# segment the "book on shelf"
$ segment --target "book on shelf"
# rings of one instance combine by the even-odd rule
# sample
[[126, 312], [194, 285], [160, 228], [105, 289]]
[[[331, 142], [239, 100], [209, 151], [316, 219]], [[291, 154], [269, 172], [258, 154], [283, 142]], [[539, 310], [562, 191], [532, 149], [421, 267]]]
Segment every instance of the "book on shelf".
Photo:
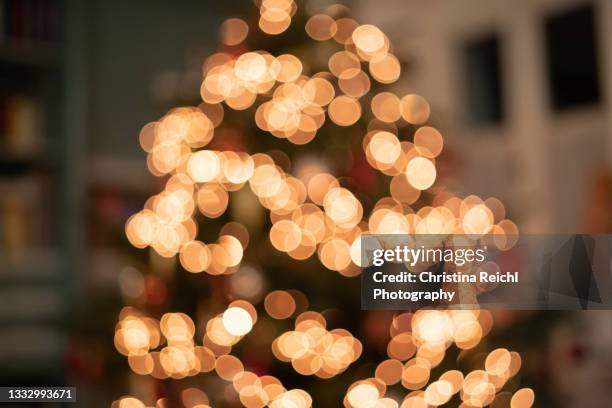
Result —
[[36, 98], [18, 95], [12, 96], [0, 101], [0, 149], [3, 153], [0, 157], [7, 158], [31, 158], [36, 156], [42, 151], [44, 138], [43, 134], [42, 111], [39, 101]]
[[55, 42], [59, 40], [60, 34], [60, 25], [59, 0], [0, 0], [0, 44], [13, 40], [26, 40], [34, 42]]
[[0, 255], [5, 259], [11, 262], [17, 262], [27, 259], [29, 252], [52, 245], [52, 235], [55, 210], [48, 180], [45, 175], [29, 175], [16, 178], [0, 178]]

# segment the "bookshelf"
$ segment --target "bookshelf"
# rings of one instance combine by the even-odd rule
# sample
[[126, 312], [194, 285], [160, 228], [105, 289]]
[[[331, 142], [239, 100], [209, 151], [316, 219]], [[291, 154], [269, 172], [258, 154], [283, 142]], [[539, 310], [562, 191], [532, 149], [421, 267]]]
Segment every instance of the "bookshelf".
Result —
[[[75, 180], [80, 154], [79, 147], [70, 144], [77, 137], [79, 118], [74, 119], [76, 123], [67, 123], [66, 118], [73, 118], [81, 90], [68, 87], [67, 77], [79, 77], [81, 67], [78, 60], [86, 53], [76, 49], [82, 45], [63, 35], [83, 18], [82, 9], [75, 0], [0, 0], [0, 295], [4, 310], [0, 315], [0, 367], [4, 373], [0, 381], [21, 381], [26, 385], [36, 382], [53, 381], [62, 378], [66, 339], [65, 332], [69, 307], [76, 286], [74, 282], [79, 266], [79, 214], [75, 209], [80, 184]], [[70, 116], [65, 112], [73, 109]]]

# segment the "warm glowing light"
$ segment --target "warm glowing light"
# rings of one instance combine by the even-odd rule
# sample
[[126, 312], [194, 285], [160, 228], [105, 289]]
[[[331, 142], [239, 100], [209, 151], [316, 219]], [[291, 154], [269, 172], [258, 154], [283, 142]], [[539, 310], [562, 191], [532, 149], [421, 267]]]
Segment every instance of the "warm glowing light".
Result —
[[211, 262], [211, 253], [209, 248], [203, 243], [199, 241], [190, 241], [181, 247], [180, 256], [180, 260], [181, 264], [187, 271], [196, 273], [201, 272], [207, 269]]
[[231, 334], [235, 336], [242, 336], [248, 333], [252, 329], [253, 323], [252, 319], [249, 313], [245, 310], [241, 308], [237, 307], [231, 307], [226, 310], [223, 314], [223, 325], [226, 330]]
[[348, 96], [343, 95], [335, 98], [330, 104], [328, 114], [333, 122], [340, 126], [349, 126], [357, 122], [361, 114], [361, 106], [357, 100]]
[[378, 389], [375, 386], [368, 383], [363, 383], [358, 385], [349, 391], [348, 396], [348, 400], [353, 406], [357, 407], [364, 406], [364, 405], [377, 400], [380, 396]]
[[380, 29], [372, 25], [361, 25], [354, 30], [352, 34], [352, 38], [356, 46], [362, 51], [366, 53], [371, 54], [378, 52], [386, 46], [386, 37]]
[[395, 95], [389, 92], [383, 92], [376, 95], [372, 98], [371, 105], [372, 111], [378, 119], [384, 122], [394, 122], [400, 119], [401, 115], [400, 99]]
[[373, 78], [377, 81], [384, 84], [392, 83], [398, 80], [400, 76], [401, 70], [400, 64], [397, 58], [391, 54], [383, 54], [372, 58], [369, 62], [369, 71]]
[[400, 157], [401, 151], [400, 143], [396, 136], [389, 132], [382, 131], [374, 134], [371, 139], [368, 148], [371, 153], [376, 160], [385, 164], [392, 164]]
[[350, 191], [344, 188], [338, 187], [329, 190], [325, 196], [323, 204], [326, 213], [333, 222], [342, 228], [351, 228], [357, 224], [361, 219], [363, 212], [361, 204]]
[[434, 158], [438, 156], [442, 150], [443, 146], [443, 140], [442, 136], [435, 128], [428, 126], [418, 128], [414, 136], [414, 144], [420, 154], [425, 157], [430, 158]]
[[406, 168], [406, 177], [411, 186], [419, 190], [425, 190], [432, 186], [436, 178], [436, 169], [433, 163], [428, 159], [421, 157], [416, 157], [409, 162]]
[[244, 41], [248, 34], [249, 28], [246, 22], [240, 19], [236, 18], [232, 18], [224, 21], [220, 28], [220, 34], [222, 43], [229, 46], [233, 46], [239, 44]]
[[197, 182], [208, 182], [213, 180], [220, 175], [220, 162], [219, 158], [215, 152], [206, 150], [194, 153], [190, 158], [188, 164], [188, 171], [193, 180]]
[[415, 125], [420, 125], [424, 123], [429, 119], [430, 111], [429, 105], [425, 99], [418, 95], [411, 94], [404, 96], [401, 100], [401, 116], [409, 123]]
[[402, 373], [403, 369], [403, 364], [398, 360], [393, 359], [389, 359], [382, 362], [376, 367], [375, 377], [387, 385], [391, 385], [395, 384], [401, 380]]
[[327, 40], [331, 38], [336, 34], [337, 30], [337, 25], [335, 21], [330, 16], [323, 14], [318, 14], [309, 18], [306, 24], [305, 29], [308, 35], [315, 40], [320, 41]]
[[[401, 67], [388, 38], [379, 27], [344, 17], [347, 7], [333, 4], [321, 14], [310, 15], [303, 29], [315, 41], [335, 40], [326, 72], [309, 72], [312, 63], [291, 54], [274, 55], [264, 50], [250, 51], [249, 26], [243, 19], [228, 18], [219, 29], [223, 51], [212, 54], [202, 65], [201, 105], [176, 108], [142, 128], [138, 139], [147, 156], [147, 167], [155, 176], [164, 176], [163, 190], [146, 201], [143, 209], [126, 220], [125, 233], [132, 246], [151, 249], [167, 263], [176, 257], [186, 272], [217, 275], [219, 294], [198, 305], [197, 324], [184, 313], [165, 313], [157, 320], [127, 307], [121, 311], [114, 335], [115, 349], [126, 357], [131, 371], [160, 380], [185, 378], [212, 371], [226, 383], [221, 392], [230, 404], [250, 407], [311, 408], [311, 395], [300, 389], [287, 390], [277, 378], [248, 371], [238, 356], [248, 348], [232, 353], [234, 346], [252, 331], [258, 318], [254, 302], [262, 302], [268, 317], [262, 318], [253, 340], [259, 342], [272, 332], [271, 320], [295, 318], [294, 329], [279, 334], [270, 345], [275, 358], [289, 364], [300, 375], [329, 379], [344, 372], [362, 353], [362, 343], [345, 329], [328, 329], [326, 317], [335, 313], [307, 311], [309, 301], [303, 293], [292, 289], [266, 292], [267, 284], [264, 267], [256, 264], [272, 248], [285, 253], [280, 256], [287, 261], [317, 258], [322, 266], [350, 278], [360, 273], [362, 235], [367, 234], [444, 234], [455, 244], [463, 243], [452, 234], [467, 233], [503, 250], [515, 246], [519, 228], [506, 218], [506, 209], [497, 198], [460, 197], [433, 187], [437, 176], [435, 163], [445, 144], [440, 131], [425, 125], [431, 114], [429, 103], [418, 94], [399, 96], [383, 89], [371, 94], [372, 81], [388, 85], [400, 79]], [[466, 374], [453, 369], [432, 380], [451, 346], [463, 351], [475, 348], [492, 327], [492, 314], [483, 310], [421, 310], [393, 315], [386, 351], [388, 358], [377, 365], [373, 377], [352, 382], [343, 401], [347, 408], [398, 408], [398, 402], [387, 394], [387, 387], [399, 384], [410, 392], [401, 403], [401, 408], [422, 408], [445, 405], [456, 393], [466, 408], [487, 406], [521, 366], [520, 354], [499, 347], [486, 356], [483, 369]], [[389, 176], [388, 197], [367, 197], [367, 204], [358, 198], [367, 193], [359, 178], [333, 174], [336, 167], [314, 154], [304, 162], [279, 149], [254, 155], [241, 150], [247, 126], [222, 126], [227, 110], [242, 111], [252, 107], [256, 127], [282, 142], [303, 145], [328, 135], [329, 121], [344, 127], [359, 125], [347, 132], [362, 136], [363, 160], [359, 152], [350, 159], [358, 170], [361, 160], [376, 170], [373, 177]], [[294, 0], [258, 0], [260, 30], [271, 36], [288, 30], [299, 7]], [[119, 276], [123, 296], [149, 306], [149, 278], [154, 277], [165, 300], [167, 279], [138, 272]], [[237, 220], [226, 222], [209, 242], [209, 226], [198, 227], [196, 209], [206, 218], [219, 218], [228, 211], [230, 194], [236, 198], [226, 216]], [[252, 233], [262, 231], [255, 218], [270, 217], [269, 244], [251, 243], [258, 251], [254, 257], [246, 253]], [[209, 407], [208, 395], [195, 387], [180, 391], [181, 404], [195, 408]], [[534, 401], [534, 392], [526, 387], [511, 395], [511, 408], [530, 408]], [[120, 408], [146, 407], [140, 400], [126, 396], [111, 405]], [[482, 288], [458, 287], [460, 296], [471, 300]], [[217, 303], [238, 297], [245, 300], [228, 301], [218, 314]], [[412, 207], [420, 199], [432, 199], [428, 206]], [[495, 271], [500, 267], [490, 261], [481, 268]], [[371, 107], [371, 114], [362, 112], [361, 100]], [[332, 142], [323, 157], [336, 153]], [[157, 406], [167, 406], [168, 399], [159, 399]], [[219, 150], [202, 150], [208, 144]], [[161, 306], [163, 299], [150, 305]]]
[[264, 305], [267, 313], [272, 317], [276, 319], [285, 319], [291, 316], [296, 311], [296, 305], [295, 301], [289, 292], [277, 290], [269, 293], [265, 298]]
[[511, 405], [510, 403], [511, 408], [530, 408], [533, 404], [535, 400], [535, 395], [533, 391], [529, 388], [524, 388], [515, 392], [511, 400]]

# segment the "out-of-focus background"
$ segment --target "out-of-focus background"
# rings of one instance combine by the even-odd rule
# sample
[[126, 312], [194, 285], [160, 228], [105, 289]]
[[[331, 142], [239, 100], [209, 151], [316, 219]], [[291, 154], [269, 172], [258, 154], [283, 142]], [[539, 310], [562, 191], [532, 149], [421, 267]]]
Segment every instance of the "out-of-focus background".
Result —
[[[250, 1], [156, 0], [1, 0], [0, 5], [0, 385], [77, 385], [80, 406], [104, 406], [137, 386], [124, 358], [113, 349], [113, 335], [118, 313], [131, 293], [120, 283], [139, 273], [143, 251], [132, 249], [124, 235], [124, 223], [163, 183], [149, 174], [137, 137], [142, 126], [175, 107], [198, 101], [203, 59], [217, 49], [218, 27], [225, 18], [237, 16], [249, 21], [255, 9]], [[612, 2], [605, 0], [467, 0], [463, 1], [367, 0], [348, 2], [358, 22], [375, 24], [388, 34], [403, 68], [398, 88], [423, 95], [432, 105], [432, 121], [443, 132], [452, 167], [449, 188], [462, 195], [498, 196], [522, 232], [546, 233], [565, 232], [612, 233], [612, 103]], [[498, 312], [494, 344], [520, 347], [529, 380], [535, 383], [538, 406], [606, 407], [612, 399], [612, 345], [612, 314], [606, 312], [544, 313], [537, 316]], [[314, 0], [297, 6], [324, 9], [330, 2]], [[143, 278], [147, 287], [163, 286], [163, 278]], [[165, 291], [154, 292], [165, 302]]]

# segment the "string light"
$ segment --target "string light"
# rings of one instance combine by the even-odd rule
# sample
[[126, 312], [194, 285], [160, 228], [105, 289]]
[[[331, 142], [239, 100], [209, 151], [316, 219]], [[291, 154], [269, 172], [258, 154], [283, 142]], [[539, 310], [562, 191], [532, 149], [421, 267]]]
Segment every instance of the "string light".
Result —
[[[216, 242], [205, 243], [197, 239], [196, 211], [206, 218], [218, 218], [228, 210], [230, 193], [248, 187], [262, 207], [268, 210], [272, 224], [268, 234], [272, 247], [299, 261], [316, 255], [323, 266], [348, 277], [359, 274], [361, 234], [492, 234], [491, 244], [505, 250], [515, 245], [518, 231], [499, 199], [470, 196], [463, 199], [434, 189], [438, 176], [435, 164], [445, 145], [440, 130], [426, 124], [432, 109], [422, 96], [378, 92], [365, 103], [360, 99], [371, 93], [372, 79], [381, 84], [392, 84], [400, 78], [401, 66], [386, 35], [379, 28], [328, 12], [311, 16], [305, 24], [306, 35], [318, 42], [329, 41], [343, 47], [328, 58], [328, 72], [309, 73], [303, 61], [293, 54], [273, 55], [265, 50], [214, 53], [204, 63], [200, 106], [173, 109], [159, 120], [144, 126], [139, 137], [151, 174], [169, 177], [163, 191], [149, 199], [142, 210], [128, 219], [125, 229], [128, 240], [137, 248], [150, 247], [162, 257], [177, 257], [187, 272], [220, 275], [238, 272], [249, 243], [248, 229], [233, 220], [222, 227]], [[374, 377], [353, 382], [343, 399], [346, 407], [399, 407], [399, 402], [386, 396], [386, 387], [399, 383], [408, 393], [401, 402], [401, 408], [443, 405], [457, 394], [465, 406], [478, 407], [490, 404], [506, 382], [518, 372], [522, 361], [517, 353], [498, 348], [487, 355], [483, 368], [466, 374], [451, 369], [432, 382], [432, 370], [440, 364], [451, 344], [462, 350], [473, 349], [489, 331], [492, 319], [487, 311], [429, 311], [397, 314], [392, 321], [386, 359], [376, 366]], [[252, 331], [258, 319], [256, 308], [244, 299], [230, 303], [224, 311], [206, 320], [201, 345], [195, 340], [196, 325], [187, 314], [167, 313], [157, 320], [127, 307], [121, 312], [115, 332], [115, 348], [126, 357], [133, 372], [159, 379], [179, 379], [213, 371], [237, 393], [239, 401], [246, 407], [310, 407], [314, 401], [304, 389], [287, 390], [276, 377], [248, 372], [240, 359], [230, 354], [233, 346]], [[390, 178], [389, 196], [379, 200], [368, 214], [355, 194], [326, 169], [318, 165], [306, 166], [295, 176], [269, 154], [207, 149], [228, 109], [242, 111], [257, 104], [253, 120], [258, 129], [299, 146], [312, 142], [327, 119], [342, 128], [368, 123], [363, 135], [363, 150], [368, 164]], [[275, 358], [290, 364], [297, 373], [327, 379], [344, 372], [362, 354], [362, 343], [345, 329], [328, 329], [324, 315], [309, 310], [296, 316], [294, 329], [281, 334], [270, 344]], [[268, 35], [279, 35], [290, 27], [298, 7], [293, 0], [260, 0], [258, 29]], [[278, 290], [265, 294], [264, 309], [272, 319], [288, 319], [305, 309], [307, 300], [301, 292]], [[227, 47], [242, 46], [254, 28], [234, 17], [221, 24], [220, 41]], [[250, 266], [231, 283], [235, 290], [257, 297], [262, 287], [260, 274]], [[184, 406], [208, 408], [208, 396], [192, 387], [182, 393]], [[532, 389], [517, 390], [510, 401], [513, 408], [529, 408], [535, 399]], [[126, 395], [112, 404], [120, 408], [145, 407], [138, 399]], [[425, 191], [433, 195], [432, 206], [412, 208]], [[412, 140], [405, 140], [405, 124], [416, 127]], [[247, 290], [254, 281], [257, 290]]]

